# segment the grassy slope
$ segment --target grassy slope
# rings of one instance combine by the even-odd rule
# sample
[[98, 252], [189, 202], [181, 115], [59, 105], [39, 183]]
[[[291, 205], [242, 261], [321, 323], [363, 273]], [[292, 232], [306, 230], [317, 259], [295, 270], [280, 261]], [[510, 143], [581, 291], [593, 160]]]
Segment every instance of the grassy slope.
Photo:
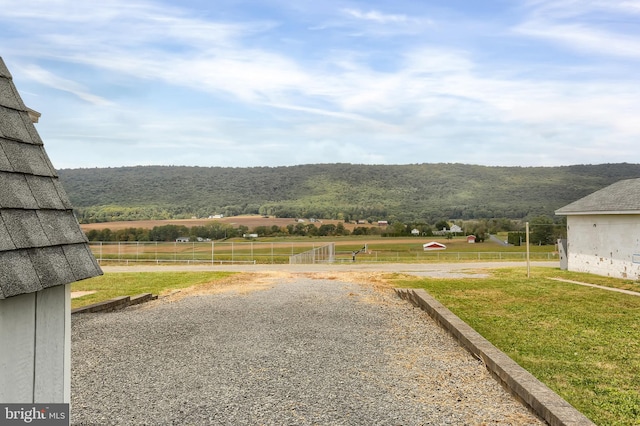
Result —
[[553, 276], [640, 291], [640, 284], [629, 281], [612, 279], [551, 269], [534, 268], [532, 278], [528, 280], [523, 269], [496, 270], [488, 279], [398, 279], [398, 285], [424, 288], [457, 315], [522, 366], [536, 376], [596, 423], [628, 425], [640, 424], [640, 298], [618, 293], [549, 280], [548, 276]]
[[141, 273], [112, 273], [77, 282], [72, 284], [72, 291], [97, 291], [95, 293], [78, 298], [72, 299], [72, 308], [76, 308], [122, 296], [131, 296], [143, 293], [151, 293], [159, 295], [171, 290], [184, 288], [208, 283], [225, 278], [233, 274], [232, 272], [175, 272]]

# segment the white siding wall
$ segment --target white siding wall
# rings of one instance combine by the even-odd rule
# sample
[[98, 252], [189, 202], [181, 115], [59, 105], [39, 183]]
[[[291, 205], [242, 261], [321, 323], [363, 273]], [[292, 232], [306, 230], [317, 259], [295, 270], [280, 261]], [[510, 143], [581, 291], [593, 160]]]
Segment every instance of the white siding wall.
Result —
[[50, 288], [36, 293], [22, 295], [0, 300], [0, 400], [4, 403], [70, 403], [70, 337], [71, 333], [70, 320], [70, 284]]
[[605, 276], [634, 279], [640, 279], [640, 215], [573, 215], [567, 217], [568, 233], [568, 267], [569, 271], [587, 272]]

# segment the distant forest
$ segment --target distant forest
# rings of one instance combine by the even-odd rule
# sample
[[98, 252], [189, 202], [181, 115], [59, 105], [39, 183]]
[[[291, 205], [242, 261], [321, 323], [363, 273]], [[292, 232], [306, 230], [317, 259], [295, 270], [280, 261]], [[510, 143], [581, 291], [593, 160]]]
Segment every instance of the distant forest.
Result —
[[282, 167], [258, 167], [242, 168], [218, 167], [149, 166], [58, 170], [60, 179], [77, 211], [79, 222], [84, 223], [130, 220], [206, 217], [217, 214], [228, 216], [243, 214], [259, 214], [280, 217], [375, 221], [379, 220], [434, 223], [440, 220], [462, 220], [495, 218], [524, 219], [542, 216], [552, 217], [556, 209], [619, 180], [640, 177], [640, 164], [621, 164], [579, 165], [556, 167], [498, 167], [458, 164], [367, 165], [351, 164], [317, 164]]

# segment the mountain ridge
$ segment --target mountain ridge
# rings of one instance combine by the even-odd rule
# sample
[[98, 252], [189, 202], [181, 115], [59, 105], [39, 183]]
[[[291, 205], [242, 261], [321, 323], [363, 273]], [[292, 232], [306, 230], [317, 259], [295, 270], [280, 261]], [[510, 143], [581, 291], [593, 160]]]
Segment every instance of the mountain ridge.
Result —
[[619, 180], [640, 177], [640, 164], [627, 163], [557, 166], [488, 166], [454, 163], [431, 163], [396, 165], [370, 165], [342, 163], [265, 167], [141, 166], [102, 168], [60, 169], [58, 173], [81, 222], [99, 222], [117, 220], [159, 219], [187, 217], [206, 217], [213, 214], [235, 215], [256, 213], [284, 217], [313, 217], [331, 219], [384, 219], [431, 222], [441, 219], [466, 219], [500, 217], [518, 219], [540, 215], [552, 216], [556, 209]]

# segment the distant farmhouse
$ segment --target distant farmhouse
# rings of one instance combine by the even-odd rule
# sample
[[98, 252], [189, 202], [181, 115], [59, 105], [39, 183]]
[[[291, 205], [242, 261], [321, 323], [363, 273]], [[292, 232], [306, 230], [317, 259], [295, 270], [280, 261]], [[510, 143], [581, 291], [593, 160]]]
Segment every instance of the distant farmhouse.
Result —
[[463, 232], [462, 228], [458, 225], [453, 224], [449, 229], [445, 228], [441, 229], [443, 230], [434, 231], [433, 234], [434, 235], [440, 236], [444, 236], [448, 234], [452, 234], [456, 235]]
[[566, 261], [568, 270], [621, 278], [640, 279], [640, 179], [630, 179], [617, 182], [559, 209], [554, 213], [567, 217], [567, 232]]
[[457, 235], [458, 233], [462, 233], [463, 231], [461, 227], [455, 224], [450, 227], [449, 232]]

